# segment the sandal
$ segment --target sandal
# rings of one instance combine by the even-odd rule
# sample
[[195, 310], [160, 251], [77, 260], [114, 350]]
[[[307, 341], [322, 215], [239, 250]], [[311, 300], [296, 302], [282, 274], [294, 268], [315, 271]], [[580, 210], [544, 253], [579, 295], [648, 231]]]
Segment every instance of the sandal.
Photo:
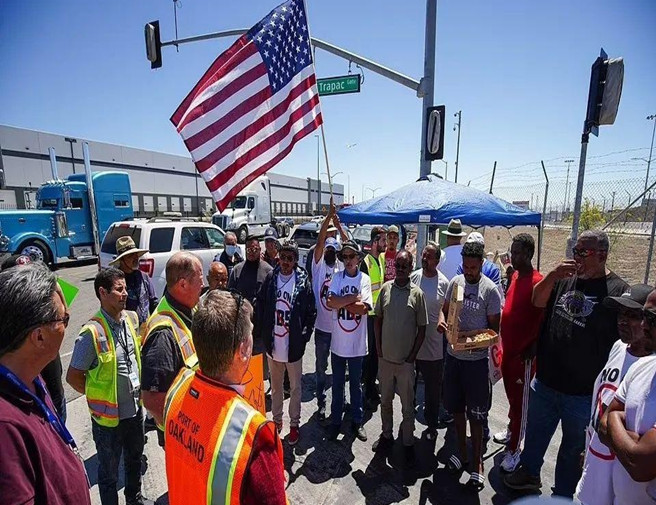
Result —
[[472, 472], [469, 479], [466, 484], [469, 488], [476, 490], [474, 491], [480, 492], [485, 486], [485, 476], [477, 472]]
[[464, 467], [468, 465], [468, 461], [462, 462], [457, 455], [451, 455], [447, 463], [447, 467], [449, 471], [455, 474], [461, 473], [464, 471]]

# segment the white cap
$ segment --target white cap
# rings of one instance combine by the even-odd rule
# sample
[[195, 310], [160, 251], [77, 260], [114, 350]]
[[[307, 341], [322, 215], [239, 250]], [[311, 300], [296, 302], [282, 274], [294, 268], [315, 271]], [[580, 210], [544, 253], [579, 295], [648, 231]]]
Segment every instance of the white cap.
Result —
[[478, 232], [471, 232], [467, 237], [466, 242], [469, 243], [481, 243], [479, 244], [485, 245], [484, 240], [484, 238], [482, 234]]

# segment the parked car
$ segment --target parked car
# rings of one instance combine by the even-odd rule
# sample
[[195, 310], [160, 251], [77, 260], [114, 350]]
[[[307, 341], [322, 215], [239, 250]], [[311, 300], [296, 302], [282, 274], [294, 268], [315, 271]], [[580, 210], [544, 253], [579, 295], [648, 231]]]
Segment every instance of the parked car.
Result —
[[162, 296], [166, 284], [165, 273], [166, 262], [177, 251], [190, 251], [202, 261], [204, 273], [203, 277], [204, 281], [210, 265], [216, 255], [224, 251], [224, 231], [212, 224], [208, 223], [184, 220], [175, 220], [163, 218], [152, 218], [147, 220], [132, 220], [113, 223], [105, 235], [101, 247], [100, 261], [102, 267], [107, 267], [110, 261], [116, 257], [116, 240], [122, 236], [131, 236], [138, 248], [146, 249], [150, 251], [141, 257], [139, 265], [140, 269], [151, 277], [158, 298]]

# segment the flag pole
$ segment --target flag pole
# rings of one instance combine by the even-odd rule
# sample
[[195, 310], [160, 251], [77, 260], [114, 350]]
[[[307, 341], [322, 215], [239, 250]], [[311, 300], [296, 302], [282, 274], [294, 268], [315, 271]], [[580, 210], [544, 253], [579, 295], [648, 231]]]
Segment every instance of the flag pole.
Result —
[[[330, 196], [330, 201], [333, 205], [333, 187], [330, 172], [328, 155], [327, 150], [327, 146], [324, 127], [323, 114], [323, 110], [322, 113], [321, 134], [326, 166], [326, 170], [328, 177]], [[309, 19], [309, 13], [306, 0], [302, 0], [303, 2], [306, 18], [308, 30], [308, 38], [311, 38], [311, 31]], [[314, 69], [314, 73], [316, 78], [316, 51], [312, 51], [312, 65]], [[317, 191], [321, 192], [321, 182], [319, 179], [318, 183], [319, 187]], [[319, 102], [321, 101], [317, 89], [317, 95]]]

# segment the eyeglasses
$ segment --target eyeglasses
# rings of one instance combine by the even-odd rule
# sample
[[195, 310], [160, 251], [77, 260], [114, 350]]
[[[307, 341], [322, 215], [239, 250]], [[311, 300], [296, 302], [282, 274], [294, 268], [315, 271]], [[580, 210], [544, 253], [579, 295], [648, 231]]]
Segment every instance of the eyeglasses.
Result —
[[643, 309], [642, 312], [643, 321], [650, 327], [652, 327], [656, 326], [656, 312], [653, 311], [648, 309]]
[[41, 325], [50, 324], [59, 322], [63, 323], [65, 329], [68, 325], [70, 320], [70, 315], [69, 313], [65, 313], [63, 317], [47, 321], [45, 321], [39, 324]]
[[279, 256], [281, 261], [290, 262], [296, 261], [294, 255], [290, 254], [280, 254]]

